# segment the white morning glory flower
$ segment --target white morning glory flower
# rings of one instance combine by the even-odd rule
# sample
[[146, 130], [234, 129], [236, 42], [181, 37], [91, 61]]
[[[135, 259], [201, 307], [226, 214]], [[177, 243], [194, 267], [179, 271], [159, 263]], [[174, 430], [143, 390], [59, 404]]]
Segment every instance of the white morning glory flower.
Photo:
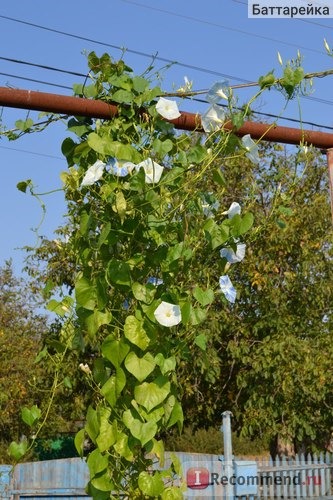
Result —
[[246, 248], [246, 244], [242, 243], [238, 244], [237, 245], [236, 252], [231, 248], [222, 248], [220, 251], [220, 255], [222, 258], [226, 258], [227, 262], [231, 264], [235, 263], [240, 262], [244, 259], [245, 255]]
[[154, 312], [154, 315], [156, 319], [162, 326], [171, 327], [176, 325], [180, 323], [182, 318], [181, 317], [181, 311], [179, 306], [166, 302], [162, 301], [160, 305], [159, 305]]
[[227, 211], [221, 213], [224, 215], [228, 215], [228, 218], [232, 218], [234, 215], [242, 213], [241, 212], [241, 208], [238, 202], [233, 202], [232, 203]]
[[147, 283], [152, 284], [156, 286], [158, 286], [164, 283], [163, 279], [160, 279], [156, 277], [150, 277], [147, 279]]
[[228, 100], [228, 98], [225, 92], [226, 91], [228, 86], [228, 82], [225, 80], [221, 80], [223, 81], [216, 82], [209, 90], [206, 97], [207, 101], [212, 104], [217, 104], [221, 99], [225, 99]]
[[110, 159], [107, 164], [107, 167], [109, 167], [109, 171], [114, 175], [120, 177], [124, 177], [128, 175], [135, 168], [135, 164], [131, 162], [128, 161], [118, 160], [115, 158], [110, 158]]
[[104, 171], [105, 165], [101, 160], [97, 160], [93, 165], [89, 167], [81, 183], [81, 186], [88, 186], [92, 185], [99, 180], [102, 176]]
[[233, 285], [228, 275], [223, 275], [225, 276], [220, 276], [219, 280], [220, 288], [222, 292], [230, 303], [234, 303], [236, 299], [236, 290]]
[[152, 159], [148, 158], [140, 163], [135, 167], [138, 171], [141, 167], [144, 169], [145, 175], [145, 181], [147, 184], [158, 183], [161, 177], [164, 167], [153, 161]]
[[176, 102], [171, 100], [160, 97], [156, 105], [156, 109], [160, 115], [164, 118], [168, 120], [172, 120], [177, 118], [181, 116], [181, 113], [180, 113]]
[[252, 139], [249, 133], [248, 135], [243, 136], [242, 141], [243, 146], [246, 150], [247, 151], [246, 155], [248, 159], [254, 163], [258, 164], [260, 162], [258, 145]]
[[224, 109], [216, 104], [213, 104], [201, 117], [201, 121], [204, 131], [208, 133], [213, 132], [219, 130], [224, 123], [225, 119], [225, 114]]

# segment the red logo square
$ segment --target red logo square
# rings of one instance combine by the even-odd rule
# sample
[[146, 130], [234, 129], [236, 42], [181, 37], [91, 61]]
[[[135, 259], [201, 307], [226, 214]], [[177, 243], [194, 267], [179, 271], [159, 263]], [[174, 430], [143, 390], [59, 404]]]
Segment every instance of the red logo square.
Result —
[[188, 488], [195, 489], [204, 489], [208, 487], [210, 483], [210, 474], [207, 468], [203, 467], [191, 467], [191, 468], [187, 470], [186, 480]]

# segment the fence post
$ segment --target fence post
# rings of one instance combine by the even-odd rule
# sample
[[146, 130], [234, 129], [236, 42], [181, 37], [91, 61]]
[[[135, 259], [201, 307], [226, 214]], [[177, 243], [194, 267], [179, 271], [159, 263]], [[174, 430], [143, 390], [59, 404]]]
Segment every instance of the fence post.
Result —
[[233, 466], [232, 442], [231, 427], [231, 418], [232, 414], [229, 410], [222, 413], [222, 426], [221, 431], [223, 432], [224, 444], [224, 465], [225, 475], [228, 479], [225, 489], [225, 497], [229, 500], [234, 498], [234, 487], [231, 483], [230, 480], [234, 473]]

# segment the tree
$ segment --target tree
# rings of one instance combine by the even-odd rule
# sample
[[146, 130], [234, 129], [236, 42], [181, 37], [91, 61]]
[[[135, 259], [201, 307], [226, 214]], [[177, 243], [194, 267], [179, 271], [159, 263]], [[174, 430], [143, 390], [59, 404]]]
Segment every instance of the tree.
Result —
[[15, 278], [11, 264], [8, 260], [4, 266], [0, 268], [0, 410], [1, 414], [0, 427], [0, 439], [4, 446], [8, 445], [12, 439], [19, 439], [27, 430], [20, 416], [22, 407], [40, 402], [40, 398], [36, 394], [35, 388], [40, 372], [34, 361], [41, 347], [41, 339], [46, 329], [46, 318], [36, 312], [36, 304], [28, 286], [24, 283], [23, 279]]
[[261, 166], [247, 165], [240, 168], [228, 164], [224, 170], [227, 184], [240, 200], [248, 204], [255, 217], [255, 225], [244, 262], [234, 270], [239, 286], [240, 295], [231, 315], [221, 311], [223, 345], [228, 354], [228, 364], [232, 374], [229, 383], [228, 396], [239, 428], [246, 435], [268, 434], [272, 439], [274, 452], [294, 453], [296, 449], [324, 448], [329, 439], [333, 423], [333, 365], [332, 318], [333, 242], [326, 161], [312, 149], [305, 154], [303, 148], [295, 153], [277, 153], [278, 148], [266, 146]]

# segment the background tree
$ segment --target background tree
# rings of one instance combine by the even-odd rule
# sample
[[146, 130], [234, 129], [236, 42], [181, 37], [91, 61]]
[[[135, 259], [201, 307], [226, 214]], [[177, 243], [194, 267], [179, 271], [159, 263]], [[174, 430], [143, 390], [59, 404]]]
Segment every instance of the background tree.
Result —
[[333, 376], [332, 309], [333, 288], [332, 235], [327, 168], [325, 158], [314, 151], [304, 152], [304, 147], [295, 153], [279, 152], [279, 147], [267, 146], [263, 153], [263, 160], [259, 166], [249, 165], [236, 166], [228, 164], [223, 170], [227, 184], [234, 196], [244, 202], [254, 212], [256, 229], [252, 234], [244, 262], [233, 270], [241, 284], [239, 298], [229, 315], [222, 309], [220, 317], [222, 345], [228, 358], [227, 381], [230, 377], [227, 394], [239, 428], [245, 436], [265, 434], [271, 437], [273, 444], [272, 451], [293, 453], [299, 447], [309, 449], [316, 447], [323, 449], [329, 438], [333, 423]]
[[36, 312], [36, 304], [32, 295], [24, 281], [14, 276], [11, 262], [6, 262], [4, 266], [0, 268], [0, 411], [1, 415], [0, 424], [0, 438], [2, 446], [2, 450], [6, 448], [12, 439], [20, 439], [27, 429], [21, 419], [21, 408], [26, 405], [36, 404], [36, 396], [34, 387], [40, 375], [40, 369], [33, 363], [41, 347], [41, 339], [47, 327], [45, 317]]
[[[59, 349], [59, 338], [63, 333], [63, 325], [57, 321], [52, 322], [50, 318], [40, 312], [35, 283], [32, 291], [29, 284], [14, 275], [11, 262], [7, 262], [0, 269], [0, 443], [0, 460], [6, 464], [10, 459], [7, 449], [12, 440], [20, 441], [32, 432], [22, 419], [21, 413], [23, 408], [37, 405], [42, 411], [46, 411], [50, 397], [53, 393], [53, 404], [48, 410], [48, 419], [38, 438], [51, 439], [76, 432], [83, 424], [84, 408], [84, 400], [86, 389], [83, 373], [79, 370], [79, 359], [80, 353], [75, 337], [66, 352], [66, 362], [56, 365], [57, 349], [61, 353]], [[54, 384], [56, 371], [58, 374], [58, 383]], [[46, 446], [39, 442], [39, 450]], [[32, 457], [30, 453], [25, 459]], [[47, 345], [49, 354], [45, 351]]]

